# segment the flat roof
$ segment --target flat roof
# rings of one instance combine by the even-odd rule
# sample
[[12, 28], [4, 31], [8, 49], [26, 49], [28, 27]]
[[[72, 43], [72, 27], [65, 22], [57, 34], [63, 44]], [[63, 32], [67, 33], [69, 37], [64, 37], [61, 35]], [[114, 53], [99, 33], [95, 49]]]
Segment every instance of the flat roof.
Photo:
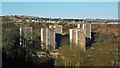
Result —
[[91, 22], [77, 22], [77, 24], [91, 24]]

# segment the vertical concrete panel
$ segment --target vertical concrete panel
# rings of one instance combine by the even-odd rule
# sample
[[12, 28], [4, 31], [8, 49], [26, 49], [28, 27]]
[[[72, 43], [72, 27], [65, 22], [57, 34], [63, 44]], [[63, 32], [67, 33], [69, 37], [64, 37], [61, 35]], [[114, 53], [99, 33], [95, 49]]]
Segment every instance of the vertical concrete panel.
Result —
[[77, 29], [75, 33], [76, 37], [75, 35], [76, 39], [76, 47], [78, 44], [78, 31]]
[[77, 24], [77, 28], [80, 28], [80, 24]]
[[22, 41], [21, 37], [22, 33], [22, 28], [20, 28], [20, 47], [22, 45]]
[[91, 38], [91, 23], [90, 25], [90, 40]]
[[84, 28], [84, 24], [82, 24], [83, 26], [83, 30]]
[[41, 47], [43, 47], [43, 28], [41, 28]]
[[46, 27], [45, 29], [46, 29], [45, 33], [46, 32], [45, 36], [46, 34], [46, 43], [45, 41], [46, 45], [46, 49], [48, 49], [48, 44], [49, 40], [48, 42], [49, 37], [49, 33], [48, 35], [49, 31]]
[[69, 33], [70, 39], [70, 46], [72, 46], [72, 30], [70, 28], [69, 32], [70, 30], [70, 35]]
[[55, 32], [53, 32], [53, 43], [54, 49], [52, 50], [55, 50], [55, 44], [56, 46], [55, 37]]
[[82, 28], [80, 31], [80, 40], [81, 48], [84, 49], [85, 49], [85, 29], [83, 30]]

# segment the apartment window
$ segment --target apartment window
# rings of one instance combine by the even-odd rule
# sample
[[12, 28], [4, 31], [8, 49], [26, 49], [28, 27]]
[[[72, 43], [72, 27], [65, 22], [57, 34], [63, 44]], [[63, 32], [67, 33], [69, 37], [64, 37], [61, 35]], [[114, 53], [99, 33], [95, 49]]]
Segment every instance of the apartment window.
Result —
[[50, 43], [50, 32], [48, 30], [48, 43]]
[[80, 45], [80, 40], [78, 40], [78, 45]]
[[80, 38], [80, 31], [78, 31], [78, 38]]

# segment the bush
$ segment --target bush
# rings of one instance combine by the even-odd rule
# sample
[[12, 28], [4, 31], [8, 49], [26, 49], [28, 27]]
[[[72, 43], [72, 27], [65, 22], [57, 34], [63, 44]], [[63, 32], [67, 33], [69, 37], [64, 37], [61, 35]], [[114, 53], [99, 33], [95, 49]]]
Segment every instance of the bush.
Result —
[[117, 40], [116, 36], [112, 33], [99, 33], [95, 34], [94, 38], [95, 36], [95, 42], [112, 42], [113, 43], [117, 41]]

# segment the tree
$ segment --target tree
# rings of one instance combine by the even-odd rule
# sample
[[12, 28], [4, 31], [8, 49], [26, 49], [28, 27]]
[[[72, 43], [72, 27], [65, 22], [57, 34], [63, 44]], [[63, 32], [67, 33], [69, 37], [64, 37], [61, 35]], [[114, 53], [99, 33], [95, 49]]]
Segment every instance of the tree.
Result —
[[114, 43], [115, 43], [117, 38], [116, 37], [114, 34], [115, 33], [99, 33], [95, 34], [94, 38], [95, 36], [95, 41], [98, 42], [109, 42], [107, 41]]
[[1, 26], [3, 26], [2, 33], [2, 37], [3, 49], [5, 49], [5, 51], [6, 51], [8, 56], [14, 57], [18, 57], [18, 55], [21, 55], [16, 52], [20, 52], [19, 47], [20, 49], [19, 40], [20, 36], [19, 35], [19, 27], [12, 23], [5, 23]]

